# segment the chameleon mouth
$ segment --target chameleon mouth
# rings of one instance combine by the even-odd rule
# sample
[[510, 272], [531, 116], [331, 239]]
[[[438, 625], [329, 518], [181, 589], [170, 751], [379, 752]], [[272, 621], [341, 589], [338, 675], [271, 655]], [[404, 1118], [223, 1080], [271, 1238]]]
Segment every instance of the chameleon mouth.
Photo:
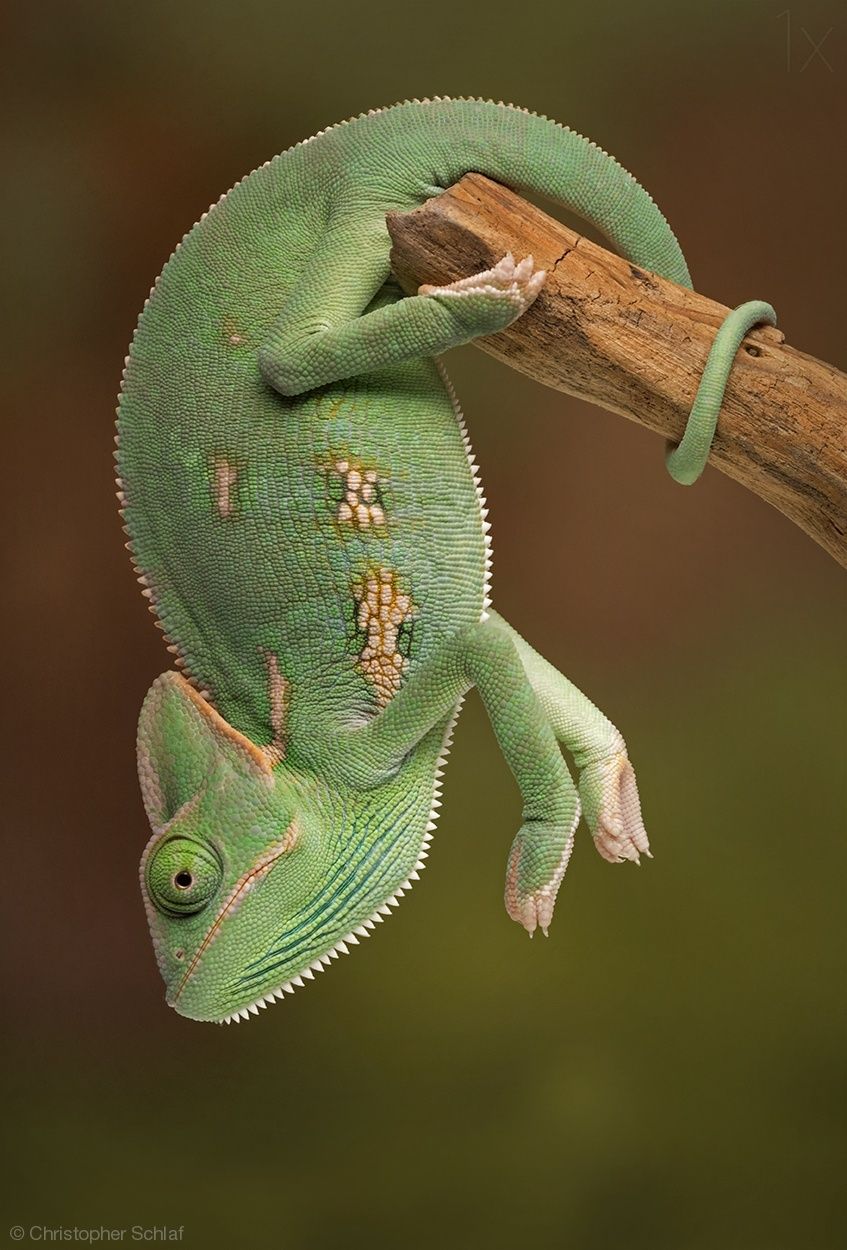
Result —
[[174, 1006], [201, 964], [202, 958], [217, 937], [224, 922], [236, 912], [246, 896], [254, 890], [268, 874], [276, 862], [295, 847], [299, 839], [299, 829], [293, 820], [284, 834], [265, 851], [237, 881], [222, 904], [195, 952], [175, 992], [167, 998], [169, 1005]]

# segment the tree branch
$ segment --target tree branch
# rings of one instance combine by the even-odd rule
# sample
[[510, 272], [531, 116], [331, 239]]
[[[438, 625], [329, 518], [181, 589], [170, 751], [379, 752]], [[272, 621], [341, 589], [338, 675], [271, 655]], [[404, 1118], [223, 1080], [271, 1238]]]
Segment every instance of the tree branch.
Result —
[[[500, 334], [476, 340], [484, 350], [543, 383], [630, 418], [676, 443], [681, 437], [714, 334], [729, 309], [637, 267], [569, 230], [507, 189], [477, 174], [471, 174], [413, 212], [388, 214], [393, 270], [404, 289], [412, 294], [423, 282], [443, 284], [489, 267], [510, 250], [518, 260], [529, 253], [549, 275], [538, 299], [525, 315]], [[847, 375], [786, 345], [780, 330], [765, 326], [752, 331], [735, 358], [709, 462], [781, 511], [847, 567]]]

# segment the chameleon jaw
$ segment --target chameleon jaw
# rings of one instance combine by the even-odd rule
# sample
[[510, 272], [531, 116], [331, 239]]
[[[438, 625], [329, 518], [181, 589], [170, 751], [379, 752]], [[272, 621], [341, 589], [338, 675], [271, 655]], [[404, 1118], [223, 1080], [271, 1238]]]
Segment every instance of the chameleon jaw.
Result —
[[342, 954], [349, 954], [349, 944], [358, 945], [361, 939], [369, 937], [377, 923], [381, 923], [391, 910], [399, 906], [400, 898], [410, 889], [413, 882], [419, 879], [420, 871], [424, 867], [435, 824], [434, 820], [429, 820], [418, 859], [413, 870], [396, 891], [365, 920], [348, 933], [332, 947], [279, 987], [216, 1021], [220, 1024], [238, 1023], [242, 1020], [246, 1021], [263, 1009], [305, 985], [305, 980], [313, 980], [316, 973], [321, 972]]
[[355, 927], [329, 949], [276, 989], [259, 996], [254, 1000], [214, 1021], [220, 1025], [248, 1021], [270, 1005], [301, 988], [342, 954], [349, 954], [349, 945], [358, 945], [361, 939], [369, 937], [379, 923], [399, 906], [400, 900], [417, 880], [425, 865], [441, 805], [442, 774], [451, 743], [454, 726], [461, 707], [459, 702], [448, 725], [437, 764], [429, 815], [417, 860], [410, 874], [395, 891], [366, 919]]

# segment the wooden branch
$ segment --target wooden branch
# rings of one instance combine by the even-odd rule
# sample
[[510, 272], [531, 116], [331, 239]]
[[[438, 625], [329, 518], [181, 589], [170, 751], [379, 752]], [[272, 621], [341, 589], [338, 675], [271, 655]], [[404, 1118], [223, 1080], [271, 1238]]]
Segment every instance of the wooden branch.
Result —
[[[412, 294], [421, 283], [446, 283], [489, 267], [510, 250], [518, 260], [529, 253], [549, 275], [539, 297], [527, 313], [503, 332], [475, 341], [484, 350], [543, 383], [630, 418], [676, 443], [681, 437], [714, 334], [728, 308], [637, 267], [569, 230], [507, 189], [475, 173], [469, 176], [413, 212], [388, 214], [394, 272], [404, 289]], [[763, 326], [752, 331], [735, 358], [709, 462], [787, 515], [847, 567], [847, 375], [786, 345], [780, 330]]]

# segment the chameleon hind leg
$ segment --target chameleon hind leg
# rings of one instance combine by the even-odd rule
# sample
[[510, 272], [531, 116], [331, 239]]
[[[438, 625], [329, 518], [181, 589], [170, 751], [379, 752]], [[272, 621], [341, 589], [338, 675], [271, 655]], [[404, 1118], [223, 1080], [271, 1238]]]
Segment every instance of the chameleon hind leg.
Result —
[[629, 860], [637, 863], [641, 854], [650, 855], [649, 844], [642, 818], [636, 781], [623, 737], [611, 722], [582, 692], [540, 655], [498, 614], [491, 612], [491, 617], [513, 640], [527, 676], [535, 691], [557, 739], [572, 755], [579, 774], [579, 790], [584, 817], [600, 854], [611, 863]]
[[389, 286], [389, 240], [383, 221], [369, 218], [336, 224], [325, 234], [301, 278], [282, 307], [257, 355], [264, 380], [285, 396], [297, 395], [322, 385], [420, 357], [439, 355], [453, 346], [502, 330], [526, 310], [539, 292], [546, 274], [534, 270], [531, 257], [517, 264], [509, 254], [493, 268], [443, 287], [421, 287], [419, 295], [403, 298], [398, 288]]
[[478, 689], [504, 756], [518, 784], [523, 802], [523, 823], [514, 840], [508, 864], [505, 900], [508, 914], [532, 933], [539, 924], [545, 932], [552, 916], [556, 895], [569, 858], [580, 813], [579, 796], [564, 760], [548, 715], [527, 675], [513, 635], [498, 621], [490, 620], [468, 628], [447, 641], [439, 653], [417, 667], [386, 708], [365, 725], [348, 731], [334, 742], [324, 766], [355, 785], [366, 787], [382, 782], [429, 731], [446, 718], [473, 685]]

